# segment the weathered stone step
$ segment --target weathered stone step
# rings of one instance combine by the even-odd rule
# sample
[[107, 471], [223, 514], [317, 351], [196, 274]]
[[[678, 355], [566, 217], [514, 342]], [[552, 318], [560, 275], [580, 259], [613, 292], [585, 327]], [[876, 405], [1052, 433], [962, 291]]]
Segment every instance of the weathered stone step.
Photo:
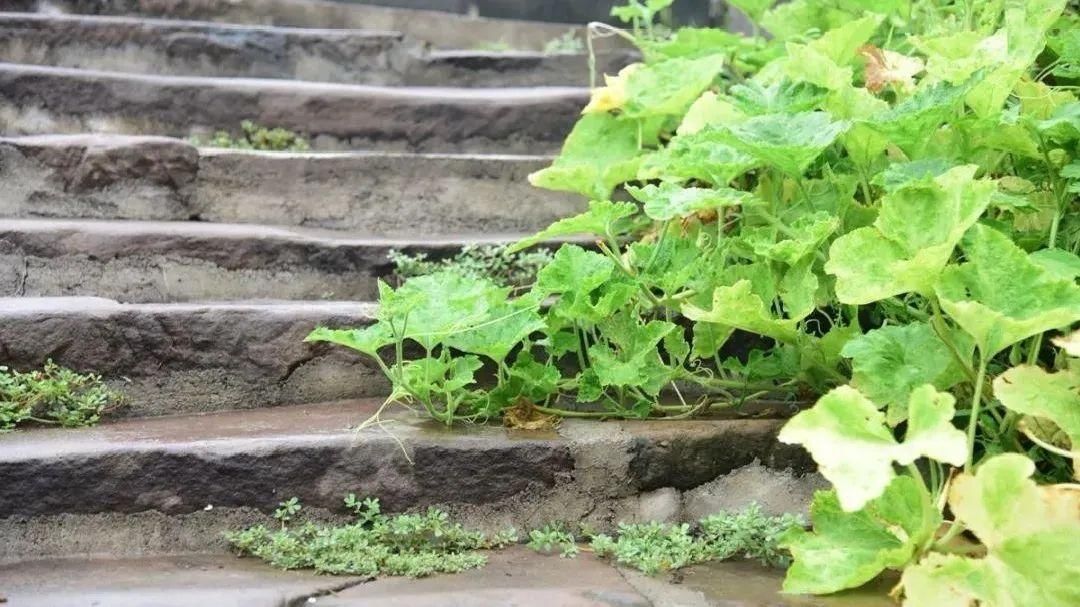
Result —
[[111, 0], [7, 0], [3, 6], [4, 10], [31, 11], [44, 8], [78, 14], [131, 15], [238, 23], [317, 28], [341, 28], [397, 31], [440, 48], [463, 49], [486, 43], [498, 43], [520, 50], [541, 50], [550, 41], [573, 29], [583, 35], [581, 25], [536, 22], [519, 20], [480, 18], [435, 11], [385, 7], [327, 0]]
[[[0, 13], [0, 57], [14, 63], [167, 75], [291, 79], [377, 85], [482, 86], [512, 86], [589, 85], [589, 67], [585, 54], [547, 54], [535, 51], [491, 52], [465, 50], [427, 52], [419, 43], [405, 40], [401, 33], [360, 30], [293, 28], [157, 19], [26, 13]], [[597, 70], [613, 73], [632, 60], [631, 53], [599, 53]]]
[[357, 302], [289, 302], [149, 304], [122, 304], [109, 299], [86, 297], [48, 298], [0, 298], [0, 362], [17, 369], [39, 368], [47, 358], [80, 371], [100, 373], [125, 396], [125, 404], [115, 415], [137, 416], [253, 408], [388, 394], [388, 384], [376, 365], [339, 347], [302, 342], [315, 326], [356, 327], [371, 322], [376, 306]]
[[281, 127], [306, 135], [317, 149], [371, 148], [431, 152], [551, 153], [557, 151], [589, 95], [586, 88], [560, 87], [481, 89], [422, 87], [386, 87], [276, 80], [161, 76], [0, 63], [0, 127], [5, 135], [84, 132], [102, 132], [180, 136], [207, 134], [216, 129], [236, 130], [242, 120], [248, 119], [264, 125]]
[[262, 299], [293, 300], [369, 300], [377, 298], [376, 280], [392, 273], [388, 252], [392, 249], [439, 258], [452, 254], [468, 243], [514, 242], [519, 236], [463, 236], [454, 240], [357, 238], [329, 231], [236, 224], [94, 220], [6, 219], [0, 221], [0, 297], [98, 296], [135, 303]]
[[546, 165], [550, 158], [534, 156], [493, 156], [347, 152], [339, 153], [267, 153], [233, 150], [199, 149], [177, 139], [116, 135], [58, 135], [0, 139], [0, 216], [156, 220], [199, 220], [215, 222], [276, 224], [348, 230], [359, 235], [412, 238], [472, 233], [524, 233], [536, 231], [561, 218], [583, 211], [584, 200], [577, 196], [538, 189], [527, 184], [526, 175]]
[[[308, 514], [343, 514], [342, 497], [347, 493], [378, 497], [387, 512], [443, 507], [457, 520], [482, 530], [531, 529], [555, 520], [588, 522], [598, 529], [647, 516], [681, 519], [683, 492], [717, 481], [728, 486], [734, 504], [751, 502], [752, 492], [736, 496], [740, 483], [726, 483], [758, 460], [774, 470], [793, 468], [801, 474], [811, 468], [804, 452], [774, 440], [782, 420], [767, 419], [624, 422], [565, 421], [554, 431], [516, 431], [492, 425], [445, 427], [399, 407], [383, 412], [382, 424], [356, 429], [380, 407], [379, 399], [124, 421], [86, 429], [28, 429], [0, 435], [0, 554], [0, 560], [101, 551], [122, 554], [224, 549], [220, 531], [265, 518], [283, 500], [298, 496]], [[800, 511], [817, 478], [812, 475], [796, 479], [790, 474], [787, 507]], [[66, 533], [50, 533], [63, 523]], [[141, 538], [125, 547], [125, 538]], [[82, 543], [72, 547], [72, 533]]]
[[520, 546], [486, 553], [489, 562], [484, 567], [452, 575], [438, 575], [419, 579], [391, 578], [368, 581], [352, 577], [319, 576], [304, 572], [274, 570], [254, 560], [209, 554], [133, 559], [80, 558], [31, 561], [0, 567], [0, 575], [12, 607], [146, 607], [190, 607], [197, 604], [218, 607], [277, 607], [312, 604], [322, 607], [768, 607], [895, 607], [887, 592], [896, 580], [885, 576], [868, 588], [831, 597], [806, 597], [780, 594], [783, 571], [744, 561], [712, 562], [680, 570], [677, 583], [662, 575], [650, 577], [626, 568], [617, 568], [585, 551], [572, 559], [538, 554]]

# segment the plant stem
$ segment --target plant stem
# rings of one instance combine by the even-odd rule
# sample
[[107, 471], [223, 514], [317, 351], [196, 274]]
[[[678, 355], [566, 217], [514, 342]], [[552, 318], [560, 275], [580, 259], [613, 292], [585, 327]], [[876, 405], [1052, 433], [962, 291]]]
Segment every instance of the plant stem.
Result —
[[968, 452], [964, 470], [968, 473], [972, 471], [974, 456], [975, 437], [977, 428], [982, 398], [983, 386], [985, 381], [988, 363], [988, 359], [980, 349], [979, 354], [979, 366], [974, 388], [971, 406], [969, 422], [967, 432], [967, 444]]

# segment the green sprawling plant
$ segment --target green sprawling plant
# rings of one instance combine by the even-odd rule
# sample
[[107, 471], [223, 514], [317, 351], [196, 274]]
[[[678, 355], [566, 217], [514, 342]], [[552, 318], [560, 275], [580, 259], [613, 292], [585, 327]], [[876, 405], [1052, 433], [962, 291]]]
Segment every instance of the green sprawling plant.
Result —
[[358, 499], [353, 493], [345, 497], [345, 506], [357, 517], [353, 523], [342, 525], [322, 525], [310, 522], [295, 525], [291, 524], [302, 508], [297, 497], [281, 503], [274, 515], [282, 524], [278, 531], [260, 525], [236, 532], [226, 533], [226, 538], [239, 554], [255, 556], [281, 569], [313, 569], [318, 573], [372, 576], [382, 575], [420, 577], [438, 573], [453, 573], [483, 566], [487, 557], [476, 551], [500, 548], [518, 540], [512, 530], [491, 536], [467, 530], [459, 524], [451, 521], [446, 513], [435, 509], [419, 514], [383, 515], [377, 498]]
[[[767, 566], [782, 567], [790, 561], [789, 555], [779, 544], [781, 537], [793, 529], [802, 529], [803, 522], [795, 515], [768, 516], [755, 504], [740, 512], [723, 512], [701, 519], [695, 532], [688, 524], [670, 525], [658, 522], [620, 524], [616, 535], [598, 534], [590, 535], [588, 549], [598, 555], [649, 574], [677, 569], [704, 562], [738, 557], [757, 560]], [[559, 551], [562, 557], [572, 557], [580, 553], [576, 537], [558, 525], [549, 525], [530, 533], [529, 547], [540, 552]]]
[[307, 139], [296, 133], [280, 127], [268, 128], [257, 124], [249, 120], [243, 120], [241, 124], [241, 132], [239, 136], [235, 137], [227, 131], [217, 131], [209, 141], [205, 142], [194, 136], [191, 140], [193, 145], [235, 149], [266, 151], [306, 151], [311, 149]]
[[98, 422], [102, 414], [109, 408], [120, 404], [121, 398], [119, 394], [105, 386], [100, 376], [93, 374], [81, 374], [58, 365], [49, 360], [41, 370], [25, 372], [14, 371], [0, 365], [0, 432], [9, 431], [22, 422], [34, 422], [44, 424], [56, 424], [66, 427], [92, 426]]
[[442, 422], [487, 420], [524, 403], [539, 413], [596, 417], [683, 417], [761, 397], [817, 403], [787, 424], [780, 439], [806, 446], [835, 488], [814, 499], [812, 532], [793, 532], [784, 540], [794, 557], [785, 587], [788, 592], [827, 593], [861, 585], [887, 569], [904, 571], [897, 593], [910, 605], [1080, 605], [1080, 561], [1071, 557], [1080, 543], [1080, 492], [1069, 481], [1080, 445], [1080, 364], [1070, 358], [1080, 338], [1050, 339], [1080, 323], [1080, 212], [1079, 17], [1067, 0], [950, 1], [946, 0], [796, 0], [773, 7], [770, 2], [735, 2], [773, 38], [768, 40], [697, 28], [635, 36], [645, 60], [605, 79], [553, 163], [529, 178], [538, 187], [582, 193], [592, 199], [587, 212], [560, 221], [516, 246], [520, 250], [554, 237], [591, 235], [596, 248], [563, 245], [523, 295], [481, 279], [443, 273], [411, 279], [395, 290], [383, 284], [378, 323], [360, 331], [316, 330], [309, 339], [343, 344], [376, 358], [394, 384], [393, 399], [419, 403]]
[[538, 271], [552, 261], [552, 252], [546, 248], [529, 251], [509, 251], [509, 245], [500, 244], [486, 245], [471, 244], [463, 247], [460, 252], [449, 258], [431, 260], [426, 253], [411, 254], [391, 249], [387, 255], [395, 267], [393, 274], [399, 282], [409, 278], [448, 271], [473, 279], [487, 279], [501, 286], [528, 287], [535, 283]]

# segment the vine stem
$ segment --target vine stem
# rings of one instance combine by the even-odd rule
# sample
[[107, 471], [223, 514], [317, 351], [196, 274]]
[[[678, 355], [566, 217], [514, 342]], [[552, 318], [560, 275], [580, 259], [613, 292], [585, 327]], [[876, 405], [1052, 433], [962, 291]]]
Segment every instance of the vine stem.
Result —
[[964, 469], [966, 473], [971, 473], [973, 465], [974, 455], [975, 437], [981, 405], [983, 386], [985, 381], [988, 363], [987, 358], [980, 348], [979, 355], [979, 366], [974, 388], [974, 392], [971, 405], [970, 416], [967, 432], [967, 443], [968, 451], [967, 458]]

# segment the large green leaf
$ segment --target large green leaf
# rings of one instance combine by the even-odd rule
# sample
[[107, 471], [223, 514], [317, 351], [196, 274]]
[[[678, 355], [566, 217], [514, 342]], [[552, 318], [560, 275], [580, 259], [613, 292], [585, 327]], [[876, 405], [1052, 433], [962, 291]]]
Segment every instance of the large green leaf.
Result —
[[1080, 321], [1080, 289], [1073, 280], [1064, 279], [1049, 272], [1030, 260], [1028, 254], [1018, 247], [1004, 234], [980, 224], [972, 228], [961, 244], [968, 262], [945, 269], [936, 291], [942, 307], [958, 325], [974, 338], [982, 356], [989, 357], [1032, 335]]
[[920, 87], [915, 94], [886, 110], [873, 116], [865, 121], [866, 125], [888, 138], [890, 142], [904, 150], [910, 157], [917, 158], [922, 156], [921, 152], [932, 139], [931, 135], [944, 123], [957, 115], [958, 110], [962, 108], [964, 98], [981, 76], [977, 74], [970, 79], [960, 84], [939, 83], [931, 86]]
[[839, 219], [825, 212], [802, 214], [782, 231], [772, 227], [744, 230], [743, 238], [753, 248], [754, 254], [793, 266], [816, 252], [830, 235], [839, 227]]
[[626, 186], [627, 191], [636, 199], [642, 202], [645, 214], [654, 220], [661, 221], [692, 215], [699, 212], [713, 210], [724, 207], [740, 206], [755, 198], [751, 193], [724, 187], [713, 189], [707, 188], [685, 187], [665, 181], [659, 185], [649, 184], [643, 187]]
[[[927, 323], [916, 322], [906, 325], [888, 325], [852, 339], [843, 347], [842, 355], [852, 359], [852, 385], [874, 402], [887, 407], [887, 422], [893, 427], [907, 419], [907, 405], [911, 394], [919, 385], [930, 384], [940, 390], [946, 390], [965, 378], [964, 371], [943, 341]], [[972, 342], [951, 337], [962, 345], [960, 355], [970, 359]]]
[[725, 134], [707, 129], [695, 133], [678, 135], [672, 138], [666, 146], [644, 157], [639, 168], [637, 176], [638, 180], [649, 180], [656, 179], [681, 182], [694, 179], [720, 186], [725, 185], [737, 177], [760, 164], [757, 160], [727, 144]]
[[618, 235], [623, 222], [638, 212], [637, 206], [631, 202], [615, 202], [603, 200], [589, 202], [589, 210], [581, 214], [556, 221], [547, 228], [512, 245], [508, 250], [514, 252], [533, 246], [544, 241], [563, 236], [586, 234], [603, 238], [609, 235]]
[[538, 313], [539, 304], [534, 298], [523, 297], [494, 306], [490, 309], [486, 318], [465, 330], [447, 336], [445, 343], [453, 348], [466, 352], [483, 355], [498, 363], [504, 361], [510, 352], [531, 334], [544, 329], [546, 325]]
[[963, 606], [978, 605], [1010, 607], [1070, 607], [1080, 604], [1080, 560], [1076, 559], [1076, 548], [1080, 543], [1080, 491], [1066, 486], [1038, 486], [1029, 478], [1035, 471], [1034, 462], [1019, 454], [1002, 454], [985, 461], [973, 475], [962, 475], [954, 481], [949, 501], [956, 518], [985, 544], [988, 550], [984, 558], [973, 558], [934, 554], [904, 572], [902, 579], [907, 605], [918, 607], [925, 605]]
[[714, 81], [721, 72], [725, 63], [725, 55], [718, 53], [694, 58], [671, 58], [634, 70], [626, 79], [626, 101], [622, 108], [623, 117], [641, 119], [663, 116], [682, 117], [688, 109]]
[[835, 492], [819, 492], [811, 505], [812, 533], [799, 529], [788, 532], [782, 539], [782, 545], [791, 551], [795, 561], [788, 570], [783, 586], [783, 592], [805, 594], [826, 594], [861, 586], [887, 569], [900, 569], [914, 558], [922, 544], [931, 536], [942, 519], [914, 478], [901, 476], [892, 480], [881, 496], [856, 512], [847, 512], [842, 508]]
[[997, 378], [993, 383], [995, 396], [1008, 408], [1019, 413], [1047, 419], [1051, 421], [1067, 435], [1077, 459], [1080, 459], [1080, 376], [1074, 372], [1065, 371], [1049, 373], [1035, 366], [1019, 366], [1011, 369]]
[[682, 305], [682, 314], [694, 321], [715, 323], [770, 337], [783, 342], [793, 342], [798, 339], [799, 333], [797, 326], [801, 318], [778, 319], [771, 314], [762, 298], [753, 291], [751, 282], [747, 280], [740, 280], [733, 285], [717, 287], [713, 293], [711, 310], [705, 310], [689, 303]]
[[834, 389], [818, 400], [814, 407], [798, 414], [787, 423], [779, 434], [779, 440], [786, 443], [803, 445], [817, 462], [820, 473], [833, 484], [843, 509], [854, 512], [881, 494], [894, 478], [893, 462], [906, 465], [923, 456], [956, 465], [964, 463], [967, 454], [965, 434], [951, 425], [955, 401], [951, 395], [937, 392], [930, 384], [914, 389], [908, 402], [909, 426], [903, 443], [897, 443], [878, 406], [854, 388], [843, 386]]
[[470, 328], [487, 320], [492, 309], [506, 302], [509, 289], [498, 287], [488, 280], [467, 277], [451, 270], [434, 274], [410, 278], [398, 289], [391, 291], [387, 288], [380, 293], [380, 324], [387, 324], [392, 332], [400, 339], [412, 339], [428, 350], [432, 349], [449, 335]]
[[602, 326], [603, 334], [611, 340], [611, 345], [600, 343], [592, 345], [588, 351], [590, 363], [601, 386], [643, 387], [650, 394], [656, 394], [668, 371], [662, 363], [658, 351], [659, 342], [677, 330], [678, 326], [673, 323], [655, 320], [642, 324], [626, 315], [617, 315]]
[[324, 327], [317, 327], [305, 338], [305, 342], [321, 342], [332, 343], [350, 348], [373, 357], [378, 357], [380, 349], [394, 343], [394, 338], [387, 324], [377, 323], [362, 329], [332, 329]]
[[641, 156], [639, 121], [618, 118], [607, 112], [586, 114], [578, 121], [564, 143], [561, 153], [553, 162], [551, 166], [531, 174], [528, 179], [532, 185], [546, 189], [575, 192], [591, 198], [606, 199], [617, 185], [635, 178]]
[[879, 215], [873, 226], [854, 230], [834, 241], [824, 270], [836, 276], [836, 291], [838, 299], [844, 304], [865, 304], [908, 292], [930, 294], [939, 275], [949, 260], [957, 243], [987, 208], [996, 189], [993, 181], [972, 179], [978, 167], [973, 164], [954, 168], [931, 180], [927, 179], [909, 182], [884, 197]]
[[792, 176], [801, 176], [808, 166], [849, 127], [846, 121], [833, 121], [829, 114], [822, 112], [804, 112], [796, 115], [772, 114], [754, 117], [741, 124], [731, 125], [722, 131], [728, 144], [745, 153]]

